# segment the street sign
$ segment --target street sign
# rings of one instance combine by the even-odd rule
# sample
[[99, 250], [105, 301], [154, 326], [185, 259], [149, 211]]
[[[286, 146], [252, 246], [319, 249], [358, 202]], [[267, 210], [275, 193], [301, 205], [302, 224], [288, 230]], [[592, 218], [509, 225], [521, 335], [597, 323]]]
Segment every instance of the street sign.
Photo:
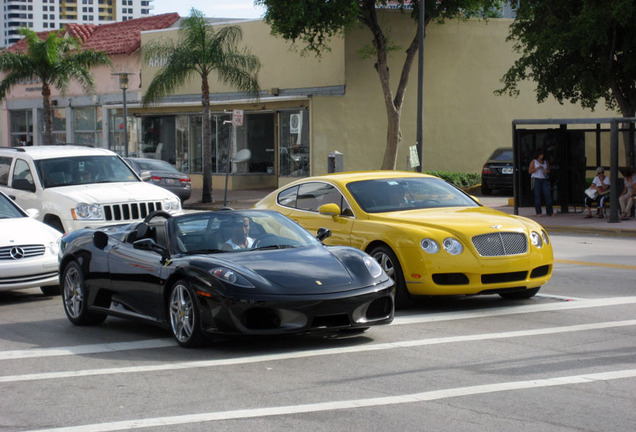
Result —
[[242, 110], [233, 110], [232, 119], [232, 124], [235, 126], [242, 126], [243, 124], [243, 117], [244, 111]]
[[409, 147], [409, 160], [411, 168], [415, 168], [420, 166], [420, 162], [417, 150], [417, 146], [414, 145]]

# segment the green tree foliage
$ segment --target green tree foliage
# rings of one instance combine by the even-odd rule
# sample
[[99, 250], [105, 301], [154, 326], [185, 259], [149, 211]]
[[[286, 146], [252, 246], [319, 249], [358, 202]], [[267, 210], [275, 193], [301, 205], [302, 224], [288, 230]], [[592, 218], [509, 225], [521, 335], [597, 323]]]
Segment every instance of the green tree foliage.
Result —
[[[518, 83], [524, 80], [536, 81], [537, 100], [542, 103], [550, 94], [561, 103], [568, 101], [593, 110], [602, 99], [609, 110], [619, 109], [624, 117], [633, 117], [636, 113], [636, 33], [633, 28], [636, 21], [636, 3], [631, 0], [569, 0], [565, 1], [543, 0], [520, 0], [516, 17], [510, 29], [508, 40], [513, 42], [515, 51], [522, 54], [502, 78], [504, 87], [496, 92], [515, 96], [519, 94]], [[633, 144], [625, 143], [629, 161], [635, 150]]]
[[164, 96], [172, 93], [189, 79], [200, 78], [201, 82], [203, 156], [203, 170], [202, 203], [212, 203], [212, 153], [210, 107], [210, 93], [209, 76], [214, 72], [221, 83], [232, 85], [240, 91], [245, 92], [257, 99], [259, 95], [260, 89], [257, 79], [257, 73], [260, 69], [260, 60], [245, 49], [239, 49], [236, 44], [242, 39], [242, 30], [236, 26], [213, 27], [208, 25], [202, 12], [192, 9], [190, 15], [181, 22], [178, 41], [159, 39], [154, 41], [142, 48], [145, 60], [152, 58], [165, 59], [165, 64], [155, 76], [148, 87], [143, 99], [143, 104], [148, 105], [159, 100]]
[[501, 79], [505, 86], [498, 92], [519, 95], [518, 82], [524, 80], [534, 80], [537, 84], [537, 100], [542, 103], [550, 94], [562, 103], [568, 101], [593, 110], [602, 98], [609, 110], [619, 108], [624, 116], [633, 117], [636, 112], [636, 34], [633, 29], [636, 18], [636, 3], [628, 0], [573, 0], [565, 1], [543, 0], [521, 0], [517, 15], [510, 29], [508, 40], [513, 41], [515, 51], [521, 53], [520, 57]]
[[[375, 68], [378, 74], [383, 92], [387, 117], [387, 141], [381, 169], [395, 169], [400, 135], [401, 112], [411, 69], [418, 49], [419, 32], [422, 26], [417, 25], [421, 0], [396, 0], [400, 8], [414, 19], [413, 37], [406, 48], [402, 48], [398, 51], [387, 36], [391, 29], [383, 27], [378, 19], [377, 6], [387, 6], [387, 0], [304, 0], [300, 1], [278, 0], [255, 0], [255, 4], [266, 6], [265, 21], [272, 27], [272, 33], [292, 42], [305, 44], [303, 51], [318, 54], [329, 49], [330, 39], [344, 31], [350, 25], [358, 24], [367, 28], [372, 36], [372, 49], [375, 60]], [[434, 21], [442, 22], [446, 19], [464, 19], [475, 16], [484, 17], [491, 16], [503, 2], [498, 0], [425, 0], [425, 26]], [[395, 90], [391, 86], [388, 59], [390, 54], [395, 55], [396, 51], [404, 53], [404, 61]]]
[[3, 79], [0, 83], [0, 99], [4, 99], [11, 89], [26, 79], [37, 78], [41, 80], [45, 129], [43, 138], [45, 144], [53, 144], [52, 127], [51, 87], [55, 87], [64, 94], [71, 80], [76, 80], [88, 92], [92, 92], [94, 88], [94, 81], [90, 71], [92, 67], [112, 64], [109, 58], [103, 51], [81, 50], [81, 43], [78, 39], [64, 35], [64, 30], [48, 33], [44, 39], [30, 28], [22, 28], [18, 31], [26, 39], [26, 51], [17, 53], [5, 51], [0, 56], [0, 71], [4, 73]]

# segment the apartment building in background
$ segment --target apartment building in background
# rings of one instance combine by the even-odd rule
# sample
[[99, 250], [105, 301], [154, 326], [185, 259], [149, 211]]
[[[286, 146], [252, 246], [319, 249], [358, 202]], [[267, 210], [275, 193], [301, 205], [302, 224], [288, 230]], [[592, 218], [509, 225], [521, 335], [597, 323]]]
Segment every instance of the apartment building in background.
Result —
[[93, 24], [97, 25], [112, 22], [118, 22], [152, 15], [153, 5], [153, 0], [2, 0], [2, 9], [0, 13], [0, 48], [7, 47], [22, 39], [17, 30], [22, 27], [28, 27], [38, 32], [43, 31], [57, 30], [68, 24]]

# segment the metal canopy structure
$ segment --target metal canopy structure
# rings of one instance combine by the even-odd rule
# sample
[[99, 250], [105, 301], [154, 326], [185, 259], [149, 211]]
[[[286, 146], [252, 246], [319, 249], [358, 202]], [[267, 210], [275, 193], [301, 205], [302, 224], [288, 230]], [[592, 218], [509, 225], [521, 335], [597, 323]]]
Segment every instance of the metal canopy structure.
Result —
[[[619, 223], [619, 206], [618, 199], [621, 189], [615, 186], [619, 184], [619, 132], [627, 132], [627, 138], [631, 144], [631, 154], [625, 154], [625, 161], [627, 166], [635, 166], [636, 150], [634, 145], [636, 118], [616, 117], [613, 118], [541, 119], [517, 119], [512, 122], [514, 160], [515, 164], [514, 185], [514, 214], [519, 214], [518, 209], [523, 190], [521, 180], [525, 173], [522, 155], [524, 148], [522, 141], [522, 131], [526, 133], [552, 133], [561, 134], [565, 139], [557, 143], [557, 147], [565, 147], [559, 149], [559, 153], [563, 158], [564, 169], [561, 176], [561, 196], [559, 200], [561, 207], [561, 212], [567, 213], [571, 202], [576, 202], [577, 195], [582, 196], [584, 187], [580, 184], [569, 184], [569, 177], [565, 175], [566, 171], [573, 168], [570, 159], [586, 161], [585, 154], [576, 154], [580, 150], [570, 145], [571, 132], [595, 133], [596, 153], [596, 163], [593, 167], [585, 164], [584, 171], [592, 170], [597, 166], [602, 166], [601, 148], [602, 134], [610, 133], [610, 179], [612, 186], [610, 190], [610, 212], [608, 222], [613, 223]], [[586, 129], [581, 127], [586, 125], [594, 126]], [[574, 125], [578, 127], [574, 129], [567, 128]], [[558, 129], [553, 128], [558, 125]]]

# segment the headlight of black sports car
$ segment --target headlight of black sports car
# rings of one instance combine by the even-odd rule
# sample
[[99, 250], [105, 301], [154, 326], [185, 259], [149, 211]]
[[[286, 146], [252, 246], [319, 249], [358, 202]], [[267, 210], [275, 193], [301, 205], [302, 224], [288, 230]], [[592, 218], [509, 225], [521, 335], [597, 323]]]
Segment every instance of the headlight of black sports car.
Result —
[[228, 268], [222, 267], [218, 267], [209, 271], [215, 277], [224, 283], [243, 288], [256, 288], [251, 282], [241, 275], [237, 273], [233, 270]]
[[363, 258], [364, 263], [369, 271], [369, 272], [374, 279], [379, 277], [382, 275], [383, 271], [382, 267], [380, 265], [376, 260], [369, 256]]

